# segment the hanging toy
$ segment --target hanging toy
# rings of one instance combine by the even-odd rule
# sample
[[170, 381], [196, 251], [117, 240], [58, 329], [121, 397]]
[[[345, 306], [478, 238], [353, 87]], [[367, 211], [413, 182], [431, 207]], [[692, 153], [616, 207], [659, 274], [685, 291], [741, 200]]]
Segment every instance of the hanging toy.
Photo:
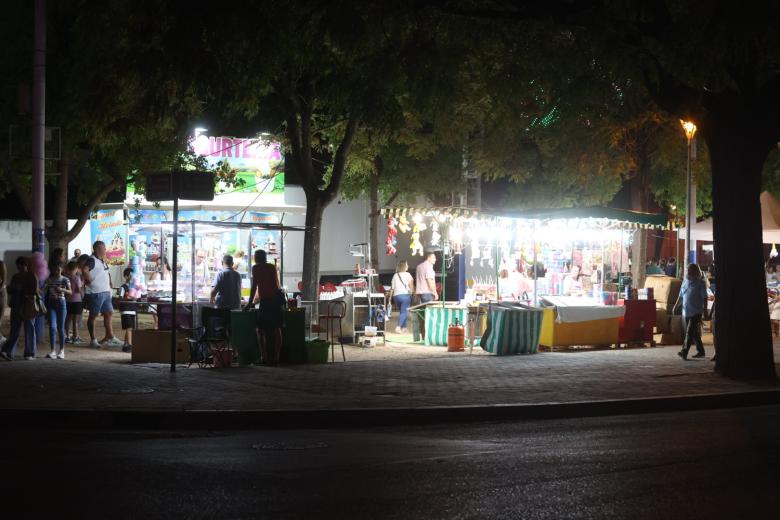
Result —
[[390, 217], [387, 222], [388, 229], [387, 233], [386, 244], [386, 256], [395, 256], [397, 252], [397, 240], [396, 236], [398, 231], [396, 227], [396, 218]]
[[457, 224], [452, 224], [449, 230], [449, 239], [453, 254], [458, 255], [462, 254], [463, 244], [462, 228]]
[[470, 244], [471, 252], [470, 262], [470, 266], [474, 266], [475, 261], [479, 261], [481, 256], [480, 252], [479, 235], [478, 230], [473, 226], [469, 231], [470, 238], [471, 242]]
[[412, 236], [410, 247], [412, 256], [423, 256], [423, 249], [422, 244], [420, 240], [420, 232], [427, 228], [422, 220], [422, 216], [418, 214], [414, 217], [413, 221]]
[[134, 272], [129, 284], [128, 296], [131, 298], [136, 299], [140, 298], [146, 291], [146, 287], [145, 283], [144, 274], [140, 264], [141, 258], [137, 253], [131, 260], [131, 266]]
[[408, 220], [405, 215], [401, 215], [398, 222], [398, 230], [403, 233], [408, 233], [411, 229]]
[[483, 261], [487, 261], [489, 267], [492, 268], [494, 267], [494, 263], [491, 246], [485, 246], [482, 250], [481, 266], [484, 266]]
[[431, 239], [431, 247], [439, 247], [441, 240], [441, 236], [439, 232], [439, 223], [434, 220], [431, 225], [432, 232]]

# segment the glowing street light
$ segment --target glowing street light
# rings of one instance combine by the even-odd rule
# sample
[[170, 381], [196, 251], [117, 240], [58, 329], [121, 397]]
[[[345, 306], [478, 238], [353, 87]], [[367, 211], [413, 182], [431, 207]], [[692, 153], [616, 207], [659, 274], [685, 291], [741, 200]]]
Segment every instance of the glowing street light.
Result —
[[681, 119], [680, 122], [685, 134], [687, 141], [687, 180], [686, 203], [686, 224], [685, 247], [684, 270], [692, 262], [696, 262], [695, 251], [691, 250], [691, 229], [692, 225], [695, 221], [695, 188], [693, 185], [691, 166], [692, 160], [692, 142], [695, 136], [697, 126], [691, 121], [686, 121]]

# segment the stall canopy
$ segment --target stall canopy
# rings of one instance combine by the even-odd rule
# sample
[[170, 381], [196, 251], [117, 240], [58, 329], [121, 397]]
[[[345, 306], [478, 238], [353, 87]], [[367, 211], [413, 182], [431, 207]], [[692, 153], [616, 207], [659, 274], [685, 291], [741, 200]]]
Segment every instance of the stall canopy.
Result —
[[599, 220], [610, 227], [636, 229], [644, 228], [665, 229], [671, 229], [668, 217], [665, 213], [645, 213], [605, 207], [587, 207], [556, 209], [544, 209], [490, 212], [456, 208], [413, 208], [389, 207], [382, 209], [385, 217], [420, 214], [444, 214], [458, 217], [471, 218], [479, 217], [483, 219], [496, 218], [510, 218], [540, 221], [582, 219]]
[[[763, 235], [763, 242], [768, 244], [775, 243], [780, 243], [780, 200], [765, 190], [760, 196], [761, 212]], [[694, 224], [691, 229], [691, 239], [697, 241], [713, 241], [713, 219], [711, 218]], [[686, 228], [680, 228], [678, 234], [679, 238], [684, 239], [686, 232]]]

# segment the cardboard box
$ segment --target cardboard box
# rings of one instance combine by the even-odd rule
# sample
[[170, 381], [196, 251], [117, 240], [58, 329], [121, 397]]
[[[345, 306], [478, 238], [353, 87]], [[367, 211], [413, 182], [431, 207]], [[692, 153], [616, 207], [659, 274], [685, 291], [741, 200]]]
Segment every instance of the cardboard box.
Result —
[[[148, 329], [139, 329], [133, 331], [133, 345], [131, 357], [131, 363], [170, 363], [170, 355], [171, 331], [164, 331]], [[189, 363], [190, 359], [189, 344], [187, 336], [181, 333], [177, 333], [176, 358], [176, 364], [182, 364]]]
[[682, 282], [680, 279], [661, 275], [650, 275], [645, 280], [644, 289], [652, 288], [657, 308], [665, 310], [667, 314], [671, 314], [678, 297]]

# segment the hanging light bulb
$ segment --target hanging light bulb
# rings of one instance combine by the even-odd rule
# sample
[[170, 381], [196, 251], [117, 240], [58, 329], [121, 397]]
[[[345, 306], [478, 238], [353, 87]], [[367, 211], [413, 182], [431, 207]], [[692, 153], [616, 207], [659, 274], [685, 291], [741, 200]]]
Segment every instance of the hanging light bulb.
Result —
[[778, 252], [776, 247], [774, 243], [773, 242], [770, 253], [770, 258], [774, 258], [778, 256]]

